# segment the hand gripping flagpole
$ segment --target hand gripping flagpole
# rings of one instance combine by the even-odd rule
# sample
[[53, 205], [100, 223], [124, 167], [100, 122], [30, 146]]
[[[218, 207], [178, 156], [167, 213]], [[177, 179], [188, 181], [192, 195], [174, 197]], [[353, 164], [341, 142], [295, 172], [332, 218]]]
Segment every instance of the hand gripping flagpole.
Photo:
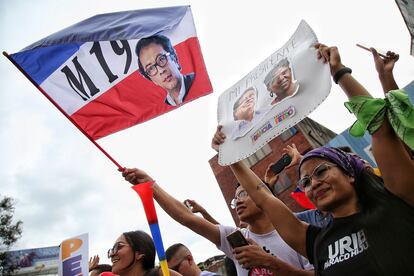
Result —
[[137, 192], [143, 204], [147, 219], [154, 242], [160, 263], [161, 268], [164, 276], [170, 276], [169, 271], [161, 235], [156, 212], [153, 199], [152, 184], [153, 186], [154, 181], [149, 181], [151, 182], [146, 182], [141, 184], [135, 185], [131, 188], [136, 192]]

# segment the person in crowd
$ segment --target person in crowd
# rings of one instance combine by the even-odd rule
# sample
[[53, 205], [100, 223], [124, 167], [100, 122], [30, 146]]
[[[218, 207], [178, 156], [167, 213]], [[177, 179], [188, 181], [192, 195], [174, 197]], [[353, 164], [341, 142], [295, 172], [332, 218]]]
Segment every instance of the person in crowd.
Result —
[[99, 256], [100, 255], [95, 255], [89, 259], [89, 264], [88, 262], [89, 268], [89, 276], [101, 276], [99, 275], [103, 272], [111, 272], [112, 270], [112, 269], [111, 265], [105, 264], [99, 264], [100, 259]]
[[[300, 221], [280, 200], [273, 196], [267, 188], [242, 160], [230, 166], [234, 174], [253, 200], [266, 214], [286, 242], [296, 250], [309, 258], [314, 265], [316, 274], [325, 275], [414, 275], [412, 261], [414, 242], [412, 235], [414, 231], [414, 165], [400, 140], [392, 128], [387, 117], [375, 117], [379, 126], [373, 129], [368, 126], [372, 135], [372, 144], [373, 154], [382, 173], [382, 178], [378, 177], [365, 167], [361, 159], [335, 148], [323, 147], [312, 150], [304, 155], [299, 165], [300, 180], [298, 184], [318, 209], [332, 213], [333, 221], [326, 227], [316, 227]], [[363, 107], [357, 111], [352, 108], [352, 104], [362, 99], [369, 103], [373, 99], [365, 88], [351, 76], [351, 70], [343, 65], [337, 48], [317, 43], [315, 47], [319, 59], [329, 64], [334, 81], [339, 84], [351, 101], [349, 109], [354, 112], [366, 112]], [[225, 137], [219, 126], [213, 140], [215, 148], [224, 141]]]
[[172, 106], [176, 106], [182, 104], [188, 94], [195, 77], [194, 72], [186, 75], [180, 74], [181, 67], [178, 61], [178, 57], [168, 37], [161, 35], [155, 35], [149, 37], [140, 39], [136, 46], [136, 52], [138, 59], [139, 72], [147, 79], [159, 86], [167, 92], [165, 103]]
[[273, 105], [281, 101], [286, 98], [290, 97], [296, 94], [299, 88], [298, 81], [294, 80], [291, 67], [289, 62], [287, 58], [284, 58], [276, 64], [276, 66], [265, 76], [264, 83], [271, 96], [275, 95], [275, 99], [270, 103]]
[[259, 121], [266, 115], [270, 108], [258, 109], [256, 108], [258, 96], [258, 90], [254, 87], [249, 87], [243, 92], [235, 102], [233, 106], [233, 118], [236, 124], [233, 128], [232, 133], [232, 139], [235, 140], [246, 135], [253, 127]]
[[169, 268], [180, 273], [181, 275], [186, 276], [219, 276], [219, 274], [207, 271], [203, 271], [199, 268], [195, 262], [193, 257], [189, 249], [185, 245], [178, 243], [169, 247], [166, 251], [166, 256]]
[[[237, 214], [240, 219], [248, 225], [246, 229], [242, 229], [242, 233], [249, 240], [251, 244], [233, 250], [225, 237], [237, 229], [234, 227], [214, 224], [201, 217], [194, 214], [181, 202], [175, 199], [154, 182], [152, 186], [154, 198], [165, 211], [176, 221], [209, 240], [213, 243], [236, 263], [237, 272], [239, 276], [246, 276], [253, 271], [263, 271], [264, 275], [287, 275], [290, 273], [297, 275], [313, 275], [313, 271], [303, 270], [312, 268], [306, 260], [286, 244], [280, 237], [265, 214], [260, 210], [247, 194], [243, 187], [237, 187], [235, 194], [235, 201]], [[136, 169], [124, 169], [122, 173], [126, 180], [132, 184], [136, 184], [148, 182], [153, 180], [148, 174], [141, 170]]]
[[[317, 209], [310, 209], [312, 210], [307, 210], [300, 212], [296, 212], [294, 213], [300, 220], [308, 223], [309, 224], [322, 227], [328, 225], [332, 221], [332, 217], [329, 212], [325, 212]], [[288, 145], [282, 149], [283, 154], [288, 154], [291, 158], [291, 163], [284, 168], [287, 169], [299, 165], [302, 158], [302, 156], [298, 150], [295, 144]], [[277, 182], [278, 178], [278, 173], [276, 176], [271, 169], [272, 163], [270, 163], [265, 173], [264, 179], [266, 183], [268, 183], [272, 191]]]
[[[149, 235], [143, 231], [131, 231], [129, 232], [125, 232], [118, 237], [113, 246], [113, 247], [108, 250], [108, 257], [112, 263], [112, 272], [120, 276], [138, 276], [157, 275], [162, 276], [162, 270], [155, 266], [155, 256], [156, 252], [154, 243], [150, 235]], [[170, 269], [170, 275], [175, 276], [180, 275], [180, 274]]]

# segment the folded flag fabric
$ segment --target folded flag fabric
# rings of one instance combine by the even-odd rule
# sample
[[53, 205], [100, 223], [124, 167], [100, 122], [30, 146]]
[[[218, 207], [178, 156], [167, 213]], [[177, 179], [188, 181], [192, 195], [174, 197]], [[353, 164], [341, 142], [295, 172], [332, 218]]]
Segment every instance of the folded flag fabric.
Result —
[[312, 202], [306, 197], [305, 193], [298, 188], [296, 188], [295, 191], [293, 191], [292, 190], [291, 195], [300, 206], [306, 209], [316, 209], [316, 208]]

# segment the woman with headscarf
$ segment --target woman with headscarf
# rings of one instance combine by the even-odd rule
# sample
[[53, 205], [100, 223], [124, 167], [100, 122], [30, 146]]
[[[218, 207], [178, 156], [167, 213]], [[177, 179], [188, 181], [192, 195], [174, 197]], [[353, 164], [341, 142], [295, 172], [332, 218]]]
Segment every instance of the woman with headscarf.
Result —
[[[319, 210], [331, 213], [334, 221], [323, 228], [312, 226], [298, 220], [287, 206], [273, 195], [244, 162], [238, 162], [230, 166], [238, 180], [254, 201], [266, 214], [283, 239], [294, 249], [308, 258], [314, 264], [316, 275], [414, 275], [414, 267], [412, 263], [414, 256], [414, 164], [387, 118], [378, 112], [370, 115], [371, 121], [377, 125], [373, 130], [370, 122], [367, 127], [372, 135], [373, 154], [381, 171], [383, 179], [378, 177], [365, 167], [361, 159], [334, 148], [324, 147], [313, 150], [305, 154], [299, 165], [300, 178], [298, 185]], [[316, 47], [319, 58], [329, 63], [334, 81], [340, 85], [352, 102], [363, 97], [371, 99], [369, 94], [351, 75], [351, 70], [342, 64], [336, 47], [327, 47], [318, 43]], [[225, 137], [219, 127], [212, 141], [213, 149], [224, 141]], [[249, 257], [240, 252], [238, 261], [249, 266]], [[268, 266], [273, 266], [269, 258]], [[364, 112], [362, 106], [358, 111]]]

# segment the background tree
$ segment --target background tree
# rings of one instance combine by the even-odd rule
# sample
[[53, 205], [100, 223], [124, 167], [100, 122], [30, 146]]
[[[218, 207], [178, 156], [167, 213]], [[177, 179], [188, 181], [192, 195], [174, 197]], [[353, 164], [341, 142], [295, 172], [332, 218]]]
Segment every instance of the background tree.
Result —
[[3, 197], [0, 196], [0, 275], [10, 275], [11, 272], [17, 268], [11, 262], [7, 257], [6, 251], [21, 237], [22, 233], [22, 221], [18, 221], [13, 224], [13, 217], [15, 208], [14, 205], [14, 200], [10, 197], [5, 196]]

